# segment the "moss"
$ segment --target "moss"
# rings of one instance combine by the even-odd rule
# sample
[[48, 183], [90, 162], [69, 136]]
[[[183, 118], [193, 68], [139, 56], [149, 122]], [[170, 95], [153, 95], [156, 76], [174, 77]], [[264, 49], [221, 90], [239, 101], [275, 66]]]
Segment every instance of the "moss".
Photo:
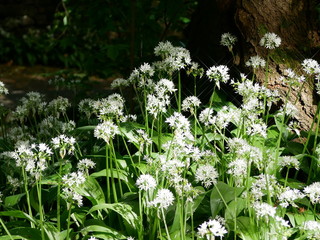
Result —
[[295, 69], [299, 67], [300, 67], [300, 61], [297, 55], [294, 51], [286, 50], [279, 48], [274, 50], [273, 50], [270, 55], [270, 58], [277, 64], [284, 64], [289, 68]]

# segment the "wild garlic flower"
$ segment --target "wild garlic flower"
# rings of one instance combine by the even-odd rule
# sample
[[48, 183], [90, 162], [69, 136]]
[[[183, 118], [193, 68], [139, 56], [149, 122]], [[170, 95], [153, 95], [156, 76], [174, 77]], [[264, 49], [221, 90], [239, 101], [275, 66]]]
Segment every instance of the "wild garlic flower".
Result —
[[212, 220], [208, 220], [208, 221], [201, 224], [198, 228], [198, 235], [203, 238], [205, 238], [208, 240], [212, 240], [216, 238], [214, 237], [219, 237], [222, 239], [225, 234], [228, 233], [225, 227], [225, 221], [223, 221], [224, 219], [220, 217]]
[[196, 108], [197, 108], [201, 105], [201, 101], [195, 96], [190, 96], [186, 98], [182, 101], [182, 110], [185, 111], [190, 111], [191, 114], [194, 114], [196, 110]]
[[65, 159], [64, 158], [66, 154], [72, 155], [73, 154], [75, 149], [74, 144], [75, 146], [76, 141], [74, 137], [67, 137], [67, 136], [63, 134], [61, 135], [57, 136], [59, 137], [52, 138], [51, 142], [52, 142], [54, 150], [55, 149], [59, 149], [59, 152], [61, 159]]
[[267, 138], [267, 126], [264, 122], [260, 121], [256, 122], [252, 122], [247, 126], [246, 133], [250, 136], [260, 135], [261, 136], [264, 138]]
[[279, 110], [279, 114], [284, 114], [290, 117], [294, 117], [298, 115], [299, 112], [296, 106], [289, 101], [287, 103], [283, 104], [283, 105]]
[[297, 170], [299, 170], [300, 163], [298, 159], [294, 156], [282, 156], [279, 158], [280, 162], [279, 160], [279, 164], [282, 168], [285, 167], [289, 167], [287, 168], [293, 167]]
[[206, 74], [210, 81], [212, 81], [213, 80], [218, 88], [219, 90], [220, 88], [220, 82], [226, 83], [230, 78], [230, 76], [228, 72], [229, 70], [227, 66], [223, 65], [218, 65], [220, 66], [213, 66], [209, 68], [206, 72]]
[[84, 172], [88, 173], [89, 168], [90, 169], [93, 169], [96, 165], [97, 164], [90, 159], [86, 158], [83, 158], [85, 159], [81, 159], [78, 163], [77, 166], [78, 170]]
[[210, 164], [206, 164], [204, 165], [200, 165], [197, 169], [195, 175], [195, 180], [198, 182], [200, 182], [207, 188], [217, 183], [218, 173], [216, 169], [211, 165]]
[[320, 182], [315, 182], [310, 185], [304, 188], [304, 193], [309, 197], [311, 202], [314, 204], [319, 204], [320, 202]]
[[159, 42], [157, 46], [154, 48], [154, 52], [155, 56], [159, 56], [163, 58], [163, 59], [165, 58], [173, 51], [174, 47], [171, 42], [167, 41], [165, 42]]
[[114, 93], [105, 98], [98, 100], [93, 103], [93, 107], [99, 119], [104, 120], [112, 118], [118, 119], [119, 117], [123, 115], [124, 111], [124, 104], [125, 100], [124, 99], [120, 94], [116, 93]]
[[91, 237], [87, 239], [89, 240], [98, 240], [96, 237], [90, 236]]
[[229, 47], [228, 48], [229, 50], [233, 50], [232, 49], [234, 45], [237, 41], [237, 37], [229, 33], [223, 33], [221, 36], [220, 44], [223, 46]]
[[94, 106], [93, 108], [94, 102], [94, 101], [95, 100], [86, 98], [84, 99], [83, 99], [79, 102], [78, 107], [79, 112], [83, 113], [85, 114], [87, 119], [89, 119], [94, 112]]
[[302, 223], [300, 228], [305, 234], [307, 238], [308, 239], [317, 240], [315, 239], [320, 239], [320, 222], [312, 220], [309, 220]]
[[280, 187], [280, 186], [276, 179], [274, 175], [262, 174], [260, 174], [257, 178], [252, 184], [251, 189], [251, 193], [253, 197], [257, 200], [260, 199], [268, 193], [271, 195], [269, 196], [276, 196], [279, 191]]
[[146, 190], [144, 191], [155, 189], [157, 185], [157, 183], [153, 176], [152, 176], [149, 174], [143, 174], [141, 175], [140, 175], [136, 182], [137, 187], [141, 190]]
[[125, 87], [128, 87], [129, 85], [129, 81], [125, 79], [121, 78], [117, 78], [113, 80], [110, 87], [113, 89]]
[[162, 189], [158, 190], [156, 197], [154, 200], [148, 203], [149, 206], [157, 207], [159, 208], [166, 209], [173, 204], [175, 198], [174, 197], [173, 193], [168, 189]]
[[301, 84], [301, 83], [305, 82], [305, 78], [302, 74], [301, 76], [297, 74], [290, 68], [284, 70], [284, 75], [285, 73], [286, 78], [284, 78], [284, 81], [288, 83], [291, 86], [300, 86]]
[[258, 219], [265, 218], [267, 219], [268, 222], [269, 217], [274, 218], [276, 214], [276, 207], [274, 207], [268, 204], [269, 203], [261, 202], [254, 202], [253, 205], [253, 207], [256, 213]]
[[169, 95], [158, 96], [153, 94], [148, 94], [147, 97], [147, 104], [146, 108], [150, 115], [151, 114], [155, 119], [160, 113], [164, 113], [167, 111], [167, 107], [170, 103], [170, 99]]
[[65, 115], [68, 107], [72, 106], [71, 105], [68, 99], [64, 97], [60, 96], [59, 96], [55, 99], [53, 99], [50, 103], [49, 101], [47, 112], [48, 110], [48, 114], [50, 114], [59, 118], [60, 114]]
[[191, 62], [191, 65], [189, 69], [187, 69], [187, 73], [188, 75], [192, 74], [195, 78], [196, 77], [202, 78], [202, 77], [204, 73], [204, 69], [200, 67], [198, 63], [194, 62]]
[[82, 171], [78, 171], [76, 172], [68, 173], [62, 177], [63, 186], [62, 193], [64, 199], [74, 202], [76, 202], [79, 207], [80, 207], [83, 205], [82, 196], [78, 193], [76, 192], [76, 188], [82, 185], [86, 180], [86, 179], [83, 172]]
[[264, 47], [268, 49], [274, 49], [280, 46], [281, 42], [281, 39], [277, 34], [268, 32], [261, 38], [260, 42], [260, 46]]
[[167, 118], [165, 122], [169, 124], [170, 127], [174, 129], [189, 130], [190, 128], [190, 123], [187, 118], [180, 113], [178, 112], [174, 112], [174, 114]]
[[240, 121], [242, 119], [241, 116], [241, 110], [235, 107], [231, 106], [223, 106], [212, 119], [211, 122], [211, 124], [213, 124], [220, 129], [222, 129], [226, 128], [229, 124], [231, 122], [232, 122], [237, 125]]
[[319, 63], [315, 60], [311, 59], [305, 59], [304, 61], [303, 59], [302, 65], [303, 69], [306, 73], [311, 75], [314, 74], [320, 74], [320, 67]]
[[151, 78], [154, 74], [154, 69], [152, 67], [149, 63], [145, 63], [143, 64], [139, 67], [139, 71], [142, 76], [146, 78]]
[[175, 89], [174, 83], [170, 80], [166, 79], [160, 79], [157, 83], [154, 88], [154, 92], [158, 95], [156, 96], [164, 96], [165, 94], [169, 94], [174, 92], [178, 89]]
[[21, 181], [17, 178], [15, 178], [9, 175], [7, 175], [7, 182], [11, 187], [12, 188], [11, 192], [13, 192], [13, 193], [19, 189], [17, 188], [21, 188], [19, 187], [23, 186], [23, 182]]
[[167, 67], [167, 71], [172, 74], [172, 72], [183, 69], [190, 65], [191, 63], [190, 51], [182, 47], [174, 47], [172, 51], [168, 57], [163, 60], [164, 63]]
[[203, 109], [199, 115], [199, 121], [205, 125], [206, 126], [212, 125], [214, 120], [213, 115], [213, 109], [211, 108], [206, 108], [204, 109]]
[[228, 164], [228, 168], [227, 173], [231, 175], [231, 176], [235, 178], [237, 184], [241, 184], [243, 179], [245, 179], [247, 175], [248, 164], [248, 160], [246, 160], [242, 158], [236, 158], [236, 159], [232, 161]]
[[0, 95], [3, 94], [7, 94], [10, 92], [8, 90], [5, 86], [5, 85], [1, 80], [0, 83]]
[[120, 132], [117, 125], [115, 125], [111, 120], [107, 120], [97, 125], [94, 131], [94, 136], [97, 138], [101, 138], [107, 143], [111, 142], [110, 141], [115, 135], [120, 133]]
[[143, 152], [144, 148], [146, 148], [152, 144], [152, 140], [148, 135], [143, 129], [138, 129], [137, 131], [136, 129], [137, 137], [136, 135], [138, 146], [139, 144], [139, 151], [142, 152]]
[[291, 205], [294, 207], [299, 207], [293, 202], [299, 199], [301, 199], [305, 197], [305, 196], [302, 192], [297, 189], [291, 189], [288, 187], [287, 187], [279, 194], [278, 199], [280, 203], [279, 205], [283, 207], [283, 208], [287, 208], [290, 204]]
[[260, 67], [263, 68], [265, 67], [266, 63], [266, 61], [264, 59], [257, 55], [258, 56], [251, 56], [247, 62], [244, 64], [248, 67], [252, 67], [254, 70]]

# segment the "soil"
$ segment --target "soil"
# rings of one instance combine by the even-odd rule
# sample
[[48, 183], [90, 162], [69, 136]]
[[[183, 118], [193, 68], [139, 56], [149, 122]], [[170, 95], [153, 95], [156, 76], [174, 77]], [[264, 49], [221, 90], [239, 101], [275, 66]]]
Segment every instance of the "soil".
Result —
[[54, 67], [37, 65], [33, 66], [24, 66], [12, 65], [9, 63], [0, 65], [0, 79], [9, 91], [9, 94], [0, 97], [0, 103], [2, 103], [6, 106], [12, 109], [19, 104], [19, 100], [28, 92], [35, 91], [44, 94], [47, 101], [60, 95], [61, 96], [72, 98], [77, 97], [78, 99], [87, 97], [96, 98], [110, 93], [110, 84], [114, 78], [104, 79], [94, 76], [90, 76], [88, 81], [86, 82], [86, 86], [75, 93], [75, 92], [69, 89], [63, 89], [58, 91], [54, 86], [50, 85], [48, 81], [64, 69]]

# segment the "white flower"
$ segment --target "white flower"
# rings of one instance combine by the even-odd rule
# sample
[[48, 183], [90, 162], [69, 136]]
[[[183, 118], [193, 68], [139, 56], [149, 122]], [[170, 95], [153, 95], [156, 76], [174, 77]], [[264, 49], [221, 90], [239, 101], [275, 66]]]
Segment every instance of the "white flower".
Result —
[[78, 162], [77, 167], [80, 171], [84, 171], [90, 169], [90, 168], [94, 168], [96, 164], [92, 160], [85, 158], [83, 159], [82, 159]]
[[178, 112], [173, 112], [175, 113], [171, 116], [167, 118], [165, 122], [169, 124], [170, 127], [174, 129], [178, 129], [189, 130], [190, 126], [190, 123], [187, 118], [180, 113]]
[[174, 84], [171, 80], [165, 79], [160, 79], [160, 81], [155, 85], [154, 90], [154, 91], [157, 95], [158, 96], [162, 96], [166, 94], [175, 92], [177, 89], [176, 90]]
[[170, 103], [170, 97], [167, 95], [161, 96], [157, 96], [153, 94], [148, 94], [147, 97], [147, 106], [146, 108], [149, 113], [155, 118], [161, 113], [165, 113], [167, 111], [167, 107]]
[[149, 202], [149, 205], [161, 208], [165, 208], [165, 209], [169, 207], [169, 206], [173, 204], [174, 200], [174, 196], [172, 192], [168, 189], [160, 189], [157, 193], [156, 197], [153, 201]]
[[306, 231], [307, 239], [311, 239], [313, 240], [320, 239], [320, 222], [311, 220], [309, 220], [302, 223], [300, 228], [304, 231]]
[[258, 55], [256, 56], [251, 56], [247, 62], [245, 64], [246, 66], [251, 67], [254, 69], [261, 67], [265, 67], [266, 61], [259, 56]]
[[254, 207], [258, 219], [265, 217], [270, 217], [274, 218], [276, 213], [276, 207], [273, 207], [266, 203], [262, 202], [256, 202], [254, 203], [253, 204], [253, 209]]
[[124, 98], [119, 94], [115, 93], [108, 96], [109, 97], [94, 102], [93, 105], [94, 108], [97, 113], [99, 119], [105, 120], [111, 117], [112, 118], [118, 118], [123, 115], [124, 109]]
[[293, 117], [291, 116], [297, 116], [299, 112], [295, 105], [294, 105], [290, 102], [288, 101], [287, 103], [283, 105], [279, 111], [284, 113], [285, 115]]
[[211, 108], [207, 108], [203, 109], [199, 115], [199, 121], [205, 125], [206, 126], [212, 125], [213, 121], [213, 109]]
[[111, 84], [111, 88], [113, 89], [118, 88], [125, 87], [129, 86], [129, 81], [125, 79], [121, 78], [117, 78], [113, 80]]
[[111, 120], [107, 120], [97, 125], [94, 131], [94, 136], [97, 138], [101, 138], [107, 143], [109, 143], [110, 139], [112, 139], [115, 135], [120, 133], [120, 132], [117, 125], [115, 125]]
[[79, 186], [85, 182], [85, 177], [83, 172], [82, 171], [79, 171], [75, 172], [69, 173], [63, 176], [62, 179], [63, 184], [67, 187], [70, 188], [78, 187]]
[[304, 192], [310, 199], [313, 204], [320, 203], [320, 182], [315, 182], [310, 185], [304, 188]]
[[70, 154], [74, 154], [73, 153], [75, 149], [74, 145], [75, 143], [76, 142], [74, 137], [67, 137], [67, 136], [63, 134], [61, 135], [57, 136], [59, 137], [52, 138], [51, 142], [52, 142], [54, 150], [55, 149], [60, 149], [59, 154], [60, 152], [60, 157], [63, 159], [66, 153]]
[[302, 66], [304, 71], [309, 74], [320, 74], [320, 67], [319, 63], [315, 60], [311, 59], [305, 59], [304, 61], [303, 59]]
[[190, 96], [186, 98], [182, 101], [182, 110], [185, 111], [191, 111], [189, 112], [193, 114], [195, 113], [195, 109], [200, 106], [201, 102], [196, 96]]
[[228, 72], [229, 70], [227, 66], [223, 65], [218, 65], [220, 66], [213, 66], [206, 71], [206, 74], [210, 81], [214, 80], [218, 88], [220, 88], [220, 82], [226, 83], [230, 78], [230, 76]]
[[299, 160], [296, 157], [292, 156], [281, 156], [279, 160], [280, 160], [279, 165], [282, 167], [293, 167], [297, 170], [299, 170], [299, 166], [300, 164]]
[[152, 176], [148, 174], [144, 174], [140, 175], [136, 182], [136, 184], [140, 190], [144, 190], [146, 191], [150, 189], [154, 189], [157, 185], [156, 181], [153, 176]]
[[79, 112], [81, 112], [85, 113], [85, 114], [88, 120], [93, 113], [94, 113], [94, 109], [93, 104], [94, 104], [94, 100], [86, 98], [87, 99], [83, 99], [79, 102], [78, 107]]
[[293, 202], [296, 200], [301, 199], [305, 197], [306, 196], [297, 189], [291, 189], [287, 187], [283, 192], [281, 192], [278, 198], [280, 202], [280, 206], [284, 207], [282, 208], [287, 208], [290, 204], [295, 207], [299, 207]]
[[269, 32], [265, 34], [260, 41], [260, 45], [268, 49], [274, 49], [280, 46], [281, 42], [281, 38], [277, 35], [275, 33], [271, 33]]
[[98, 240], [98, 239], [92, 236], [87, 240]]
[[209, 187], [217, 183], [218, 173], [216, 169], [211, 165], [210, 164], [206, 164], [204, 165], [200, 165], [197, 169], [195, 174], [195, 178], [197, 182], [201, 182], [205, 187]]
[[61, 114], [66, 114], [67, 108], [71, 106], [71, 105], [68, 99], [60, 96], [55, 99], [54, 99], [50, 102], [49, 102], [47, 111], [49, 111], [47, 112], [52, 114], [50, 115], [56, 116], [58, 119], [60, 115]]
[[1, 80], [0, 82], [0, 94], [8, 94], [9, 93], [7, 88], [5, 86], [3, 82]]
[[158, 46], [156, 46], [154, 50], [154, 54], [157, 56], [159, 56], [163, 57], [163, 58], [167, 56], [172, 52], [174, 48], [172, 44], [170, 43], [172, 42], [167, 41], [165, 42], [159, 42]]
[[229, 33], [224, 33], [221, 35], [221, 39], [220, 44], [223, 46], [225, 46], [229, 48], [230, 49], [232, 49], [233, 46], [237, 40], [237, 37]]
[[218, 218], [220, 219], [216, 219], [210, 220], [201, 224], [198, 228], [198, 235], [201, 237], [205, 237], [209, 240], [214, 239], [214, 237], [220, 237], [222, 240], [222, 238], [227, 232], [227, 231], [224, 225], [223, 221], [220, 220], [223, 218]]
[[149, 77], [148, 78], [153, 76], [154, 74], [154, 70], [150, 65], [149, 63], [145, 63], [141, 65], [139, 69], [140, 73], [145, 77]]

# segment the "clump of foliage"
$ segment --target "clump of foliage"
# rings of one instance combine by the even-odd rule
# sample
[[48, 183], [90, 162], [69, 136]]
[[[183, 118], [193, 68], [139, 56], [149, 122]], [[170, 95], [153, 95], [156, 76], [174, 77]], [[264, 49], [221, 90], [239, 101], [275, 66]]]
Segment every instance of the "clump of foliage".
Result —
[[[274, 111], [270, 108], [281, 99], [278, 93], [267, 88], [241, 74], [240, 79], [230, 79], [228, 65], [213, 66], [205, 70], [191, 60], [188, 50], [182, 47], [176, 47], [169, 42], [160, 42], [153, 52], [160, 60], [143, 64], [132, 72], [128, 78], [114, 80], [112, 87], [117, 91], [101, 99], [87, 98], [78, 103], [78, 121], [69, 120], [68, 110], [71, 105], [68, 99], [60, 97], [46, 103], [40, 94], [33, 92], [27, 94], [11, 115], [11, 120], [1, 125], [1, 173], [0, 234], [6, 239], [214, 239], [319, 239], [320, 228], [319, 211], [320, 196], [319, 161], [320, 148], [318, 135], [320, 123], [319, 105], [313, 124], [317, 131], [302, 132], [294, 120], [297, 111], [289, 94], [282, 101], [281, 107]], [[320, 64], [314, 60], [307, 59], [302, 62], [302, 69], [287, 69], [287, 73], [283, 80], [290, 90], [302, 88], [308, 78], [315, 79], [316, 88], [319, 94]], [[208, 103], [200, 103], [196, 87], [192, 95], [182, 99], [181, 75], [184, 71], [199, 81], [209, 81], [215, 88]], [[220, 83], [230, 84], [242, 98], [242, 102], [238, 107], [224, 99], [220, 92]], [[259, 43], [272, 51], [281, 44], [281, 40], [275, 33], [267, 33]], [[267, 75], [269, 57], [265, 60], [259, 56], [254, 56], [245, 64], [254, 70], [264, 68]], [[131, 113], [124, 98], [127, 88], [133, 89], [136, 94], [132, 100], [137, 107]], [[223, 35], [222, 44], [232, 51], [232, 45], [236, 42], [233, 35]], [[0, 85], [0, 94], [8, 94], [4, 85]], [[2, 114], [0, 119], [4, 122], [6, 114]]]
[[127, 72], [132, 68], [137, 56], [141, 58], [148, 59], [154, 45], [164, 38], [177, 41], [182, 31], [190, 20], [191, 13], [198, 1], [185, 1], [181, 0], [173, 1], [166, 0], [158, 1], [118, 1], [104, 0], [87, 1], [64, 0], [58, 5], [53, 23], [45, 29], [31, 29], [22, 36], [8, 32], [0, 27], [0, 57], [4, 63], [11, 60], [19, 64], [45, 64], [76, 68], [86, 72], [108, 76], [116, 71]]

